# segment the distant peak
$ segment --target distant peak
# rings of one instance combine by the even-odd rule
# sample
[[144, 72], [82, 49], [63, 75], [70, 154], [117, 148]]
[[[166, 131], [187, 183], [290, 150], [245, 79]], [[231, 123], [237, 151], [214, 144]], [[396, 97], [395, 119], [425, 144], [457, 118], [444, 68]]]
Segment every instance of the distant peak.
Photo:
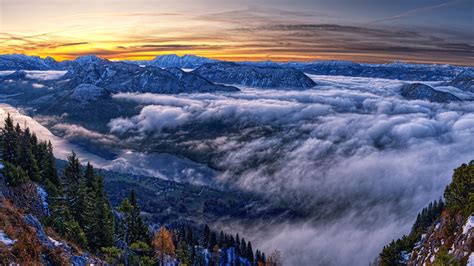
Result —
[[103, 62], [107, 62], [108, 60], [101, 58], [95, 55], [84, 55], [86, 56], [81, 56], [76, 58], [74, 61], [82, 64], [87, 63]]
[[206, 57], [204, 57], [192, 54], [186, 54], [181, 56], [176, 54], [162, 54], [164, 55], [160, 55], [156, 56], [154, 60], [165, 59], [198, 59], [213, 60]]

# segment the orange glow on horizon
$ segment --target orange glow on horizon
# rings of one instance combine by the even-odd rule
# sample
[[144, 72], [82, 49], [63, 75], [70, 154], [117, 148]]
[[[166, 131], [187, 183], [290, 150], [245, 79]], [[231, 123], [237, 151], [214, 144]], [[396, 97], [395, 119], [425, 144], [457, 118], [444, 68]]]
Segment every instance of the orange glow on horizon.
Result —
[[463, 44], [463, 40], [453, 39], [457, 45], [451, 48], [446, 45], [447, 41], [443, 39], [438, 43], [433, 42], [432, 36], [419, 33], [406, 35], [392, 28], [369, 28], [365, 25], [355, 25], [323, 24], [316, 16], [299, 17], [273, 10], [238, 10], [210, 13], [201, 11], [192, 12], [186, 9], [180, 11], [157, 8], [149, 10], [139, 4], [127, 3], [122, 7], [114, 6], [75, 3], [73, 8], [66, 5], [60, 8], [40, 5], [36, 2], [29, 2], [30, 5], [36, 5], [44, 14], [36, 16], [26, 14], [21, 4], [15, 5], [12, 1], [11, 8], [17, 8], [16, 13], [0, 10], [0, 54], [17, 54], [36, 55], [42, 57], [50, 56], [58, 61], [69, 60], [83, 55], [92, 54], [112, 60], [149, 60], [164, 54], [191, 54], [216, 59], [234, 61], [280, 61], [347, 60], [366, 63], [383, 63], [395, 61], [403, 61], [417, 63], [436, 63], [462, 65], [474, 65], [474, 58], [471, 46]]

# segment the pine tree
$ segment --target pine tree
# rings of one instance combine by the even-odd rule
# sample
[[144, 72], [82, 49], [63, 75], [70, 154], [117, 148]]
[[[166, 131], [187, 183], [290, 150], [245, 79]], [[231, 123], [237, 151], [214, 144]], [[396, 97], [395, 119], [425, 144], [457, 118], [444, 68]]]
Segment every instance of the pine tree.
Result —
[[17, 186], [25, 183], [28, 181], [28, 177], [21, 167], [18, 167], [8, 162], [5, 162], [4, 165], [3, 169], [1, 171], [6, 178], [8, 186]]
[[16, 161], [19, 166], [24, 170], [32, 181], [39, 182], [40, 180], [39, 170], [37, 164], [37, 163], [32, 151], [32, 146], [30, 142], [31, 141], [31, 137], [29, 128], [27, 127], [20, 138], [20, 142], [18, 148], [18, 152]]
[[225, 240], [225, 236], [222, 230], [221, 230], [219, 235], [218, 242], [219, 247], [224, 247], [226, 245]]
[[249, 240], [247, 246], [247, 251], [246, 253], [247, 257], [252, 264], [253, 264], [254, 260], [254, 255], [251, 243]]
[[474, 213], [474, 160], [468, 164], [464, 164], [456, 169], [455, 170], [453, 176], [452, 181], [446, 188], [444, 194], [446, 201], [446, 207], [454, 212], [460, 212], [465, 218], [470, 214]]
[[217, 246], [217, 237], [215, 232], [213, 230], [210, 235], [209, 246], [208, 245], [209, 250], [212, 250], [213, 249], [216, 244]]
[[203, 231], [202, 244], [202, 245], [204, 248], [208, 248], [209, 246], [210, 238], [210, 234], [211, 234], [209, 226], [206, 224]]
[[129, 199], [132, 206], [133, 207], [131, 211], [130, 220], [129, 227], [130, 225], [130, 243], [136, 242], [137, 241], [141, 241], [149, 243], [149, 235], [148, 228], [143, 221], [140, 215], [141, 211], [139, 206], [137, 202], [135, 191], [132, 189], [130, 193]]
[[260, 250], [257, 249], [255, 253], [255, 261], [257, 262], [261, 262], [261, 255]]
[[82, 186], [83, 176], [81, 170], [79, 161], [75, 153], [73, 152], [68, 158], [68, 162], [66, 167], [64, 171], [63, 178], [64, 196], [74, 218], [78, 221], [82, 219], [83, 205], [83, 199], [84, 187]]
[[188, 226], [186, 230], [186, 239], [187, 243], [191, 245], [195, 245], [196, 243], [195, 244], [195, 239], [194, 234], [192, 228]]
[[96, 183], [97, 185], [97, 202], [99, 213], [98, 212], [99, 221], [97, 229], [101, 231], [99, 234], [101, 239], [100, 244], [101, 247], [112, 246], [113, 244], [114, 230], [115, 232], [114, 225], [114, 217], [110, 203], [108, 200], [104, 187], [103, 176], [97, 175]]
[[53, 148], [51, 143], [50, 141], [47, 143], [41, 143], [44, 147], [44, 154], [42, 159], [40, 162], [41, 169], [40, 173], [42, 182], [44, 182], [48, 181], [56, 187], [56, 189], [60, 189], [61, 187], [61, 183], [56, 167], [56, 160], [53, 153]]
[[192, 265], [191, 258], [189, 252], [187, 243], [184, 241], [179, 241], [177, 250], [176, 251], [178, 260], [179, 258], [180, 265]]
[[2, 128], [3, 144], [3, 160], [10, 163], [15, 163], [17, 156], [19, 141], [19, 136], [15, 130], [11, 116], [9, 113], [7, 117], [5, 120], [4, 127]]
[[239, 235], [237, 232], [236, 236], [235, 243], [234, 242], [236, 255], [237, 257], [241, 256], [240, 241]]
[[30, 143], [32, 151], [34, 157], [38, 163], [38, 167], [40, 168], [40, 167], [39, 163], [43, 160], [43, 156], [45, 156], [46, 147], [44, 142], [39, 142], [37, 137], [35, 133], [33, 132], [32, 131], [30, 139]]
[[97, 250], [102, 247], [110, 246], [113, 244], [114, 224], [113, 214], [105, 193], [103, 186], [103, 178], [96, 174], [91, 164], [88, 163], [85, 170], [83, 183], [81, 186], [84, 192], [80, 193], [84, 197], [81, 202], [82, 202], [84, 211], [81, 216], [81, 220], [83, 228], [86, 233], [91, 250]]
[[247, 258], [247, 247], [246, 242], [244, 238], [241, 239], [240, 248], [241, 256]]

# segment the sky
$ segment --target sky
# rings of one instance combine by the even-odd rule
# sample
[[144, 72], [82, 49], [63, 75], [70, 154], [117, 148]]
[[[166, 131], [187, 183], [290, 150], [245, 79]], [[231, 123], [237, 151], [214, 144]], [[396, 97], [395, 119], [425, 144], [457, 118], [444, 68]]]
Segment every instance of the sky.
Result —
[[466, 65], [474, 65], [474, 0], [405, 0], [393, 1], [371, 0], [294, 0], [290, 1], [274, 0], [233, 1], [225, 0], [183, 0], [179, 1], [157, 0], [137, 0], [133, 1], [113, 0], [86, 0], [80, 1], [58, 0], [0, 0], [0, 54], [22, 53], [30, 55], [51, 56], [58, 60], [71, 59], [81, 55], [92, 54], [111, 59], [149, 59], [162, 54], [194, 54], [214, 58], [239, 61], [246, 60], [302, 61], [317, 60], [349, 60], [363, 62], [377, 62], [404, 61], [426, 63], [444, 63]]

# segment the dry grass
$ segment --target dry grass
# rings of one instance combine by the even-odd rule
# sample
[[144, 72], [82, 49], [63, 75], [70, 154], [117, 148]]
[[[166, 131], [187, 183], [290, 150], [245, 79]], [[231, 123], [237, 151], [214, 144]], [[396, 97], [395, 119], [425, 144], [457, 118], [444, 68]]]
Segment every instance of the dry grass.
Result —
[[0, 265], [8, 265], [13, 262], [14, 262], [20, 265], [42, 265], [41, 255], [45, 254], [49, 260], [54, 261], [56, 265], [66, 265], [67, 257], [63, 250], [58, 248], [50, 251], [47, 247], [42, 246], [36, 234], [36, 230], [27, 224], [23, 217], [23, 212], [7, 200], [3, 200], [0, 205], [0, 229], [4, 231], [10, 238], [16, 240], [16, 241], [12, 247], [8, 247], [4, 245], [0, 244]]

